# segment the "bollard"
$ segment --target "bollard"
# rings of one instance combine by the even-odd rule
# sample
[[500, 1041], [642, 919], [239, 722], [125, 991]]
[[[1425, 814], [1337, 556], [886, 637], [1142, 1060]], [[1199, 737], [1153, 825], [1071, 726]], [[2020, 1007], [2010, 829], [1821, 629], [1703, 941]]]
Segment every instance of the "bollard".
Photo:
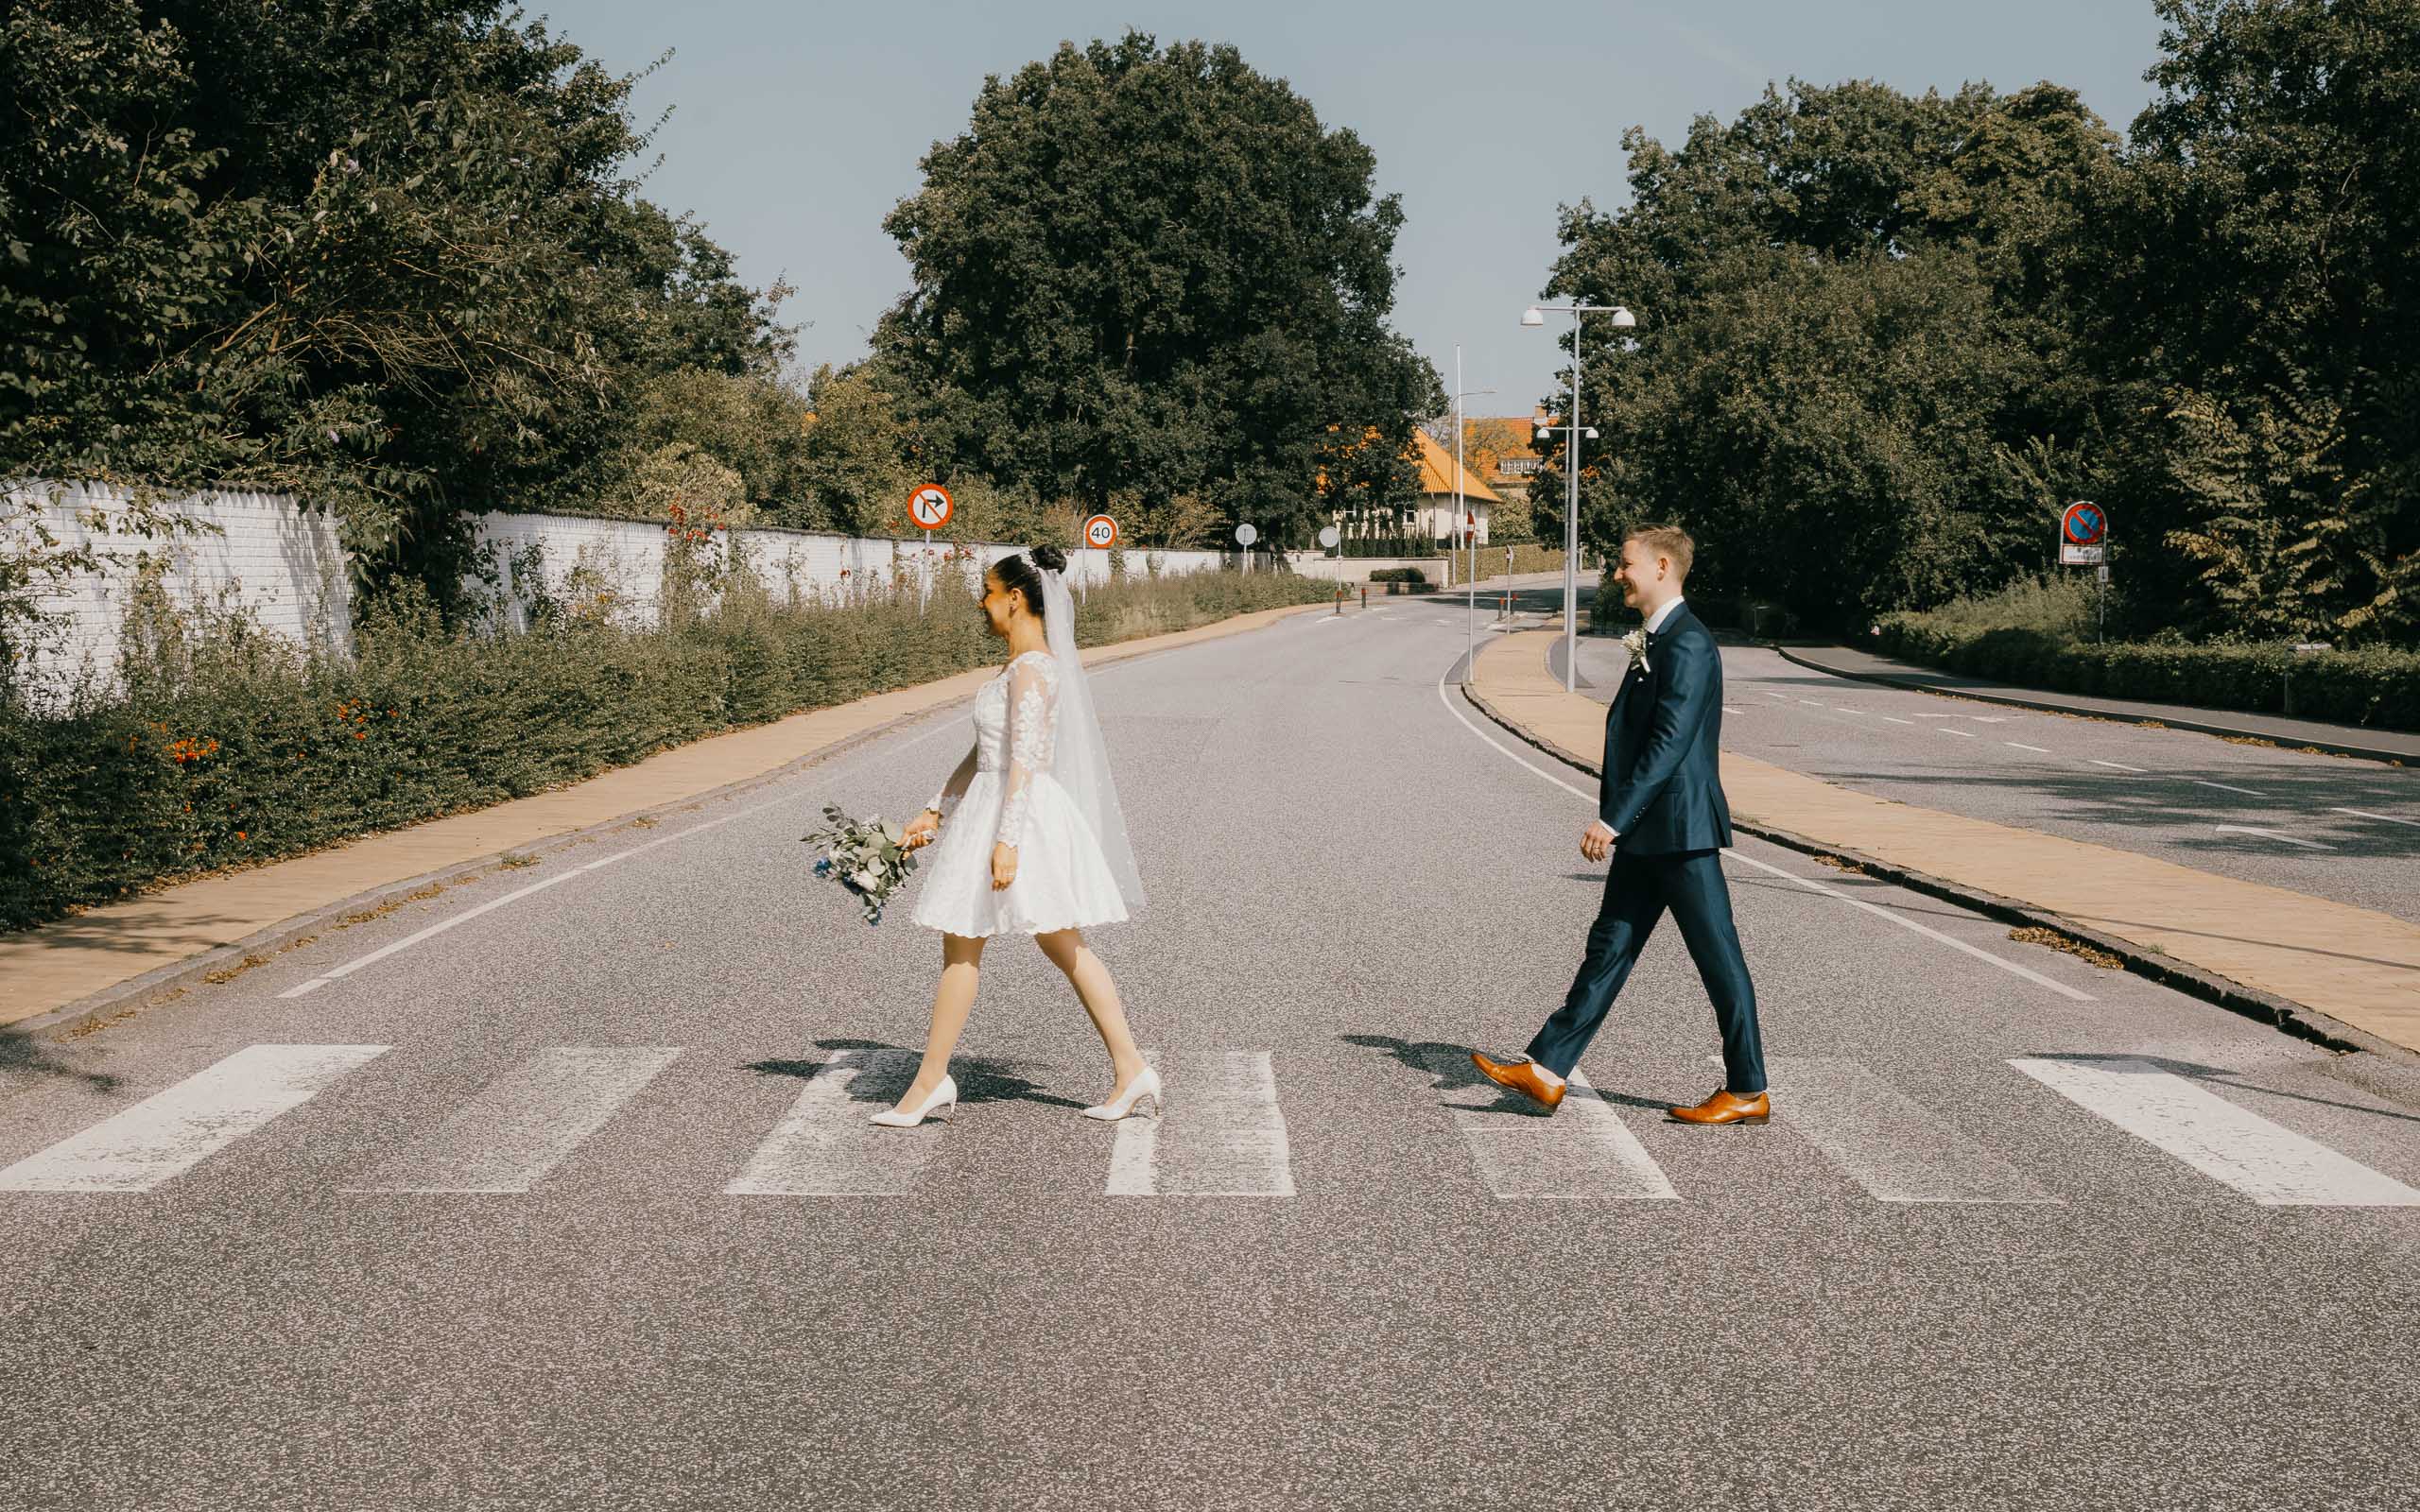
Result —
[[1360, 588], [1360, 608], [1367, 610], [1368, 586], [1365, 582]]

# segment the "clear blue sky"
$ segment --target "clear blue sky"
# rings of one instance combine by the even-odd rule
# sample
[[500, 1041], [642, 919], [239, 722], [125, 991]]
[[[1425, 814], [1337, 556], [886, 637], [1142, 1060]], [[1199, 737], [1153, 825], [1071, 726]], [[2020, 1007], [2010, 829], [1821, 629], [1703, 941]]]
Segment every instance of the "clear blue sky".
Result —
[[784, 272], [800, 288], [784, 316], [800, 322], [804, 365], [862, 356], [873, 320], [907, 286], [907, 266], [878, 222], [921, 182], [916, 163], [932, 143], [961, 131], [983, 77], [1048, 55], [1060, 40], [1116, 36], [1131, 25], [1167, 42], [1195, 37], [1234, 43], [1258, 71], [1287, 78], [1329, 127], [1349, 127], [1375, 150], [1379, 191], [1400, 194], [1406, 213], [1395, 320], [1452, 387], [1455, 343], [1462, 344], [1464, 387], [1497, 390], [1467, 401], [1470, 413], [1521, 413], [1554, 386], [1558, 355], [1550, 334], [1517, 326], [1557, 253], [1556, 205], [1590, 198], [1604, 208], [1627, 202], [1620, 132], [1634, 124], [1674, 145], [1700, 112], [1730, 119], [1771, 80], [1873, 78], [1913, 93], [1982, 79], [2006, 93], [2046, 78], [2069, 85], [2121, 133], [2152, 94], [2141, 75], [2156, 59], [2159, 26], [2149, 0], [1742, 0], [1522, 7], [1408, 0], [1393, 5], [1240, 0], [1197, 5], [1046, 0], [795, 4], [770, 0], [570, 0], [542, 14], [606, 66], [635, 73], [669, 48], [676, 56], [638, 87], [640, 124], [674, 107], [654, 146], [664, 156], [644, 192], [667, 209], [696, 215], [759, 287]]

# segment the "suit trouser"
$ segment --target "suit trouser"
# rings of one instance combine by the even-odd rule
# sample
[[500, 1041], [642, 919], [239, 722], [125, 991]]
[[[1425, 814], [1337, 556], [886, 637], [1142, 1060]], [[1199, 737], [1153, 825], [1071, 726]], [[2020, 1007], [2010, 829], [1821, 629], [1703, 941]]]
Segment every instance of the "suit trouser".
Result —
[[1767, 1088], [1753, 985], [1740, 950], [1719, 850], [1634, 857], [1616, 850], [1611, 862], [1599, 911], [1589, 932], [1586, 955], [1560, 1008], [1527, 1046], [1527, 1055], [1560, 1076], [1568, 1076], [1599, 1026], [1661, 916], [1671, 911], [1714, 1006], [1721, 1035], [1727, 1091], [1748, 1096]]

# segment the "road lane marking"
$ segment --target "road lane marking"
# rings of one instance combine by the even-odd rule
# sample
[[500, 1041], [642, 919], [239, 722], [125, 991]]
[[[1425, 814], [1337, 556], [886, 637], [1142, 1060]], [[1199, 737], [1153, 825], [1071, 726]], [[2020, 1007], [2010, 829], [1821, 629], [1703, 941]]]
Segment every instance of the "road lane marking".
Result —
[[0, 1192], [146, 1192], [181, 1174], [229, 1144], [310, 1099], [327, 1086], [386, 1052], [385, 1045], [253, 1044], [95, 1125], [0, 1172]]
[[1802, 698], [1795, 700], [1804, 706], [1813, 707], [1825, 707], [1820, 701]]
[[2050, 753], [2047, 748], [2012, 741], [2003, 741], [2002, 744], [2017, 748], [2038, 753], [2047, 754]]
[[1286, 1122], [1278, 1101], [1270, 1052], [1184, 1052], [1165, 1056], [1147, 1051], [1146, 1060], [1161, 1071], [1168, 1100], [1159, 1118], [1137, 1114], [1118, 1122], [1105, 1195], [1292, 1197], [1295, 1192]]
[[2331, 850], [2336, 848], [2324, 843], [2301, 838], [2272, 830], [2257, 827], [2235, 825], [2219, 825], [2214, 827], [2217, 832], [2252, 834], [2300, 847], [2313, 849]]
[[2332, 812], [2352, 816], [2383, 822], [2420, 828], [2420, 821], [2403, 818], [2346, 808], [2335, 808]]
[[1879, 715], [1883, 719], [1905, 726], [1913, 726], [1915, 722], [1911, 720], [1886, 715]]
[[1933, 727], [1937, 732], [1960, 738], [1974, 739], [1979, 738], [1973, 733], [1945, 727]]
[[867, 1122], [873, 1114], [895, 1104], [913, 1079], [922, 1056], [916, 1051], [883, 1049], [844, 1052], [817, 1067], [781, 1122], [759, 1146], [741, 1174], [722, 1190], [731, 1195], [886, 1195], [909, 1194], [938, 1148], [943, 1130], [928, 1124], [909, 1128], [879, 1127]]
[[[2099, 1002], [2097, 997], [2043, 975], [1911, 919], [1734, 850], [1722, 852], [1727, 860], [1756, 868], [1883, 919], [2033, 983], [2074, 1002]], [[1536, 766], [1489, 737], [1451, 704], [1445, 694], [1445, 684], [1442, 677], [1436, 687], [1444, 709], [1485, 746], [1536, 776], [1567, 791], [1594, 807], [1596, 799], [1574, 785]]]
[[2254, 797], [2266, 797], [2262, 793], [2253, 790], [2207, 780], [2187, 780], [2197, 784]]
[[485, 1194], [526, 1193], [555, 1169], [682, 1053], [678, 1047], [551, 1047], [492, 1081], [430, 1134], [383, 1162], [365, 1182], [342, 1189], [356, 1192]]
[[1832, 1057], [1772, 1057], [1768, 1060], [1775, 1119], [1806, 1136], [1838, 1170], [1881, 1202], [2019, 1204], [2059, 1202], [2025, 1174], [1945, 1123], [1938, 1109], [1922, 1106], [1858, 1062]]
[[2117, 763], [2090, 758], [2091, 764], [2104, 767], [2138, 774], [2146, 773], [2147, 769]]
[[1743, 712], [1740, 708], [1730, 706], [1722, 706], [1722, 712], [1733, 713], [1738, 713]]
[[1838, 712], [1854, 714], [1858, 714], [1864, 712], [1859, 710], [1843, 706], [1827, 706]]
[[2220, 1097], [2191, 1081], [2138, 1058], [2086, 1062], [2021, 1057], [2007, 1062], [2097, 1116], [2265, 1206], [2420, 1206], [2420, 1192]]
[[[1487, 1190], [1500, 1199], [1547, 1199], [1678, 1200], [1679, 1194], [1617, 1112], [1577, 1069], [1557, 1112], [1546, 1117], [1520, 1093], [1499, 1093], [1492, 1083], [1475, 1090], [1489, 1096], [1482, 1103], [1447, 1105]], [[1467, 1057], [1440, 1056], [1430, 1066], [1441, 1076], [1466, 1079], [1471, 1071]]]
[[[516, 901], [545, 890], [563, 882], [731, 822], [800, 801], [810, 795], [797, 793], [741, 809], [585, 864], [467, 909], [400, 939], [358, 956], [278, 994], [281, 999], [298, 998], [378, 961]], [[934, 729], [896, 743], [881, 742], [881, 755], [887, 760], [908, 748], [945, 734], [964, 734], [964, 725], [945, 719]], [[876, 753], [862, 749], [833, 764], [836, 773]], [[1101, 669], [1101, 676], [1121, 670], [1115, 665]]]

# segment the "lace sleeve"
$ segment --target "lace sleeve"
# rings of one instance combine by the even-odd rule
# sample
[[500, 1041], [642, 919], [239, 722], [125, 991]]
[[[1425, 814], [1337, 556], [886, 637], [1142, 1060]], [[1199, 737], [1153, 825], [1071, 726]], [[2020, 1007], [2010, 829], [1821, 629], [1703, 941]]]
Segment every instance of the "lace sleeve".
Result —
[[1008, 700], [1009, 768], [997, 839], [1000, 844], [1018, 846], [1029, 803], [1030, 782], [1035, 773], [1048, 769], [1054, 738], [1057, 703], [1055, 671], [1046, 659], [1036, 657], [1019, 662], [1011, 677]]

